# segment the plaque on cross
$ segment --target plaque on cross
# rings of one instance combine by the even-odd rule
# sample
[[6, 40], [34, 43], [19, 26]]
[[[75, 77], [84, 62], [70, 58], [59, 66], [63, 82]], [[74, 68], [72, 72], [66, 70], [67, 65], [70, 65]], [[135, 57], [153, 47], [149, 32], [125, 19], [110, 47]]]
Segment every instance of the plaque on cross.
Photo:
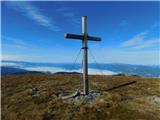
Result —
[[88, 95], [89, 93], [88, 77], [88, 55], [87, 51], [88, 47], [87, 46], [88, 40], [93, 41], [101, 41], [101, 38], [97, 37], [89, 36], [87, 33], [87, 16], [83, 16], [82, 19], [82, 35], [72, 34], [65, 34], [64, 36], [65, 38], [74, 39], [82, 40], [83, 57], [83, 89], [84, 95]]

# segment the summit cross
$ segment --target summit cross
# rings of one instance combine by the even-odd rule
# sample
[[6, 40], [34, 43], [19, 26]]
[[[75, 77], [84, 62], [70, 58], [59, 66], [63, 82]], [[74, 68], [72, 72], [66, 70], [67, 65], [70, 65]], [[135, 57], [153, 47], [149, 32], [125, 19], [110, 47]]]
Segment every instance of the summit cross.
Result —
[[87, 33], [87, 16], [83, 16], [82, 19], [82, 35], [72, 34], [65, 34], [64, 37], [66, 38], [73, 39], [77, 39], [82, 40], [83, 57], [83, 89], [84, 95], [88, 95], [89, 94], [89, 90], [88, 77], [88, 47], [87, 43], [88, 45], [88, 40], [93, 41], [101, 41], [101, 38], [92, 36], [89, 36]]

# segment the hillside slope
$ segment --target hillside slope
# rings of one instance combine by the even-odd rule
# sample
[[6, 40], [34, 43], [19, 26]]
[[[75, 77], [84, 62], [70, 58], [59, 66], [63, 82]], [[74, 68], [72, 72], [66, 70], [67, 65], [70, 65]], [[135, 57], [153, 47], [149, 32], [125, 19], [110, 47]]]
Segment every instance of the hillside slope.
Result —
[[[124, 76], [101, 76], [95, 75], [89, 76], [90, 84], [90, 88], [99, 92], [101, 95], [88, 104], [83, 99], [79, 100], [62, 100], [60, 96], [67, 95], [73, 93], [77, 88], [82, 89], [82, 82], [80, 74], [62, 74], [49, 75], [37, 74], [28, 74], [26, 75], [22, 75], [2, 76], [2, 110], [1, 108], [2, 116], [2, 120], [160, 120], [160, 79], [156, 79]], [[114, 87], [132, 81], [136, 81], [136, 83], [130, 85], [124, 86], [118, 88]], [[37, 91], [35, 96], [33, 92], [31, 92], [35, 87]], [[116, 88], [111, 90], [110, 88]]]

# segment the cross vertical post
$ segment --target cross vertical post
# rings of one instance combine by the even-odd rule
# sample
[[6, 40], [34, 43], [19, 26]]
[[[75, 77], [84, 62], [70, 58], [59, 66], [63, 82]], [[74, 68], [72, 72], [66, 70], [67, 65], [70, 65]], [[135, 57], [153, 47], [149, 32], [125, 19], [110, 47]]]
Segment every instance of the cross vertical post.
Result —
[[73, 39], [77, 39], [82, 40], [83, 57], [83, 91], [84, 95], [88, 95], [89, 94], [89, 90], [88, 77], [88, 52], [87, 54], [88, 48], [88, 44], [87, 46], [88, 40], [93, 41], [101, 41], [101, 38], [98, 37], [88, 36], [87, 29], [87, 16], [83, 16], [82, 19], [82, 35], [70, 34], [65, 34], [64, 37], [66, 38]]
[[89, 91], [88, 80], [88, 59], [87, 55], [88, 57], [87, 48], [88, 50], [87, 43], [87, 16], [83, 16], [82, 19], [82, 33], [84, 37], [82, 42], [83, 48], [82, 46], [83, 52], [83, 85], [84, 89], [83, 87], [84, 91], [84, 94], [87, 95], [88, 95]]

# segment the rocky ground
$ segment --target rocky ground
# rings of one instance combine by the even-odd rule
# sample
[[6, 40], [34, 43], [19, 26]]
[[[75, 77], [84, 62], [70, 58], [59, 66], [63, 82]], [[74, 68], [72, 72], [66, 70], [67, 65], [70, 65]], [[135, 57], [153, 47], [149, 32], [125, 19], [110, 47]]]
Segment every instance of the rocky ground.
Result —
[[[109, 76], [95, 75], [89, 76], [90, 84], [90, 89], [95, 91], [97, 94], [95, 98], [91, 100], [89, 100], [82, 96], [77, 99], [67, 99], [63, 100], [62, 97], [74, 93], [77, 89], [82, 90], [82, 79], [81, 75], [61, 74], [53, 75], [31, 74], [26, 75], [20, 75], [6, 76], [2, 76], [1, 85], [1, 108], [2, 120], [160, 120], [160, 79], [156, 78], [143, 78], [135, 76]], [[133, 84], [126, 84], [131, 83]]]

